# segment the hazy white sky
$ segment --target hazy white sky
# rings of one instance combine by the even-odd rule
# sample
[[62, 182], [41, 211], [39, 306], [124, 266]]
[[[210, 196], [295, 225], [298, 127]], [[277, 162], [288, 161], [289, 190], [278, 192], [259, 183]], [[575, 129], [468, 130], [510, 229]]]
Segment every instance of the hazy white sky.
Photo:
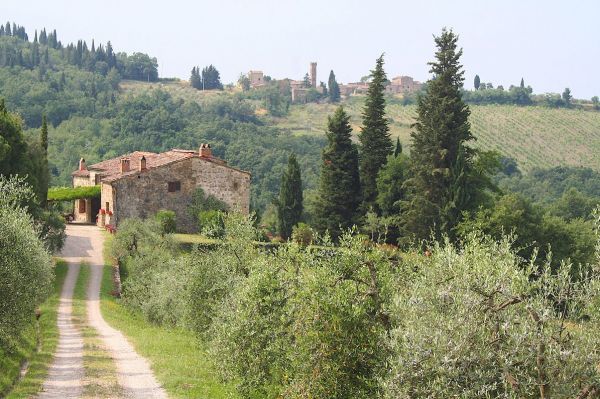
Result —
[[187, 79], [192, 66], [214, 64], [220, 71], [224, 82], [236, 81], [240, 73], [257, 68], [276, 78], [288, 77], [300, 79], [307, 72], [310, 61], [318, 61], [318, 79], [325, 81], [331, 68], [341, 82], [355, 81], [367, 73], [380, 53], [386, 52], [386, 71], [390, 77], [405, 74], [425, 81], [428, 76], [427, 61], [431, 60], [434, 51], [432, 36], [444, 26], [452, 27], [460, 36], [460, 44], [464, 49], [463, 61], [466, 71], [466, 85], [470, 88], [476, 72], [486, 82], [505, 85], [518, 84], [521, 78], [537, 92], [559, 92], [569, 86], [576, 98], [589, 98], [600, 93], [600, 79], [597, 74], [600, 57], [600, 0], [497, 0], [440, 0], [390, 1], [320, 0], [293, 1], [287, 0], [215, 0], [209, 1], [157, 0], [54, 0], [50, 1], [0, 0], [0, 20], [9, 20], [25, 26], [31, 37], [35, 28], [57, 29], [59, 38], [64, 43], [81, 38], [98, 43], [111, 40], [116, 51], [143, 51], [158, 58], [160, 76], [165, 77], [175, 76]]

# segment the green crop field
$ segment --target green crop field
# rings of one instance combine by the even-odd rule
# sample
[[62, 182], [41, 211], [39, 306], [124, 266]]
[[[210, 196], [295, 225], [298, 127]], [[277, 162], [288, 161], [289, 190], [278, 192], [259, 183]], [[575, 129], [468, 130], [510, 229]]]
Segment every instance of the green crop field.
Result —
[[[505, 155], [515, 158], [524, 172], [536, 167], [546, 168], [559, 165], [584, 166], [600, 171], [600, 112], [569, 109], [554, 109], [530, 106], [524, 107], [505, 105], [471, 105], [471, 118], [472, 130], [477, 140], [476, 147], [496, 150]], [[265, 117], [268, 122], [288, 131], [294, 135], [324, 135], [328, 115], [332, 114], [337, 105], [310, 103], [291, 106], [289, 114], [282, 118]], [[125, 81], [122, 86], [125, 93], [137, 93], [159, 87], [169, 92], [174, 96], [202, 104], [212, 98], [229, 95], [232, 91], [216, 92], [212, 91], [204, 92], [192, 89], [186, 82], [149, 83]], [[391, 131], [393, 137], [399, 137], [405, 148], [409, 149], [411, 125], [416, 114], [416, 107], [391, 103], [387, 108]], [[353, 129], [357, 135], [359, 133], [364, 96], [354, 96], [341, 103], [350, 115]]]

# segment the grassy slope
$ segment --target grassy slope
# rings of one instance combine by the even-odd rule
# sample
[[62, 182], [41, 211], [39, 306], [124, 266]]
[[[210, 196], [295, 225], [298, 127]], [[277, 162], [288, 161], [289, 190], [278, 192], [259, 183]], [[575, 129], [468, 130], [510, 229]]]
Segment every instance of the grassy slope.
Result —
[[157, 378], [171, 397], [188, 398], [236, 398], [233, 387], [223, 385], [218, 379], [208, 357], [205, 346], [195, 336], [191, 331], [178, 328], [169, 328], [152, 325], [144, 319], [142, 315], [132, 313], [109, 293], [113, 290], [112, 271], [111, 266], [105, 266], [102, 284], [101, 297], [101, 312], [106, 321], [113, 327], [120, 330], [129, 340], [133, 345], [138, 353], [148, 359]]
[[19, 381], [7, 397], [11, 399], [31, 397], [40, 390], [58, 343], [57, 312], [59, 297], [67, 270], [67, 266], [65, 262], [59, 260], [56, 264], [55, 273], [54, 293], [45, 303], [40, 306], [41, 314], [39, 321], [40, 331], [40, 351], [35, 351], [36, 341], [34, 328], [27, 329], [25, 345], [21, 350], [18, 358], [13, 357], [8, 359], [0, 355], [0, 370], [11, 370], [11, 373], [0, 373], [0, 393], [6, 386], [6, 382], [11, 383], [19, 372], [20, 365], [22, 358], [29, 358], [29, 366], [28, 371], [24, 379]]
[[[600, 112], [560, 109], [550, 109], [542, 107], [521, 107], [506, 105], [495, 105], [481, 106], [471, 105], [472, 114], [471, 122], [478, 146], [484, 149], [493, 149], [516, 159], [523, 170], [527, 171], [534, 167], [550, 167], [560, 165], [585, 166], [600, 170], [600, 158], [596, 156], [600, 151]], [[326, 127], [327, 116], [333, 113], [336, 105], [311, 103], [303, 105], [293, 105], [288, 116], [284, 118], [267, 118], [269, 122], [287, 130], [296, 135], [323, 135]], [[150, 83], [125, 81], [122, 85], [125, 93], [139, 93], [159, 86], [175, 96], [202, 103], [212, 97], [229, 95], [227, 92], [202, 92], [191, 88], [184, 82]], [[391, 132], [394, 137], [399, 136], [406, 149], [410, 141], [410, 126], [414, 121], [417, 107], [392, 104], [387, 107], [388, 116], [391, 120]], [[342, 103], [351, 116], [351, 123], [356, 134], [359, 130], [361, 117], [361, 108], [365, 97], [357, 96], [346, 100]]]

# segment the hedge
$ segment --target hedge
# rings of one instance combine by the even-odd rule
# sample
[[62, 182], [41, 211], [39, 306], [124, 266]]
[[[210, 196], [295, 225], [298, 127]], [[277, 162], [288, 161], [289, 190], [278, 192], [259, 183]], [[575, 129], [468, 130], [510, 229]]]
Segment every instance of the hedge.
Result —
[[64, 187], [53, 187], [49, 188], [48, 192], [47, 201], [69, 201], [78, 199], [89, 198], [100, 198], [101, 192], [100, 187], [101, 186], [98, 185], [94, 186]]

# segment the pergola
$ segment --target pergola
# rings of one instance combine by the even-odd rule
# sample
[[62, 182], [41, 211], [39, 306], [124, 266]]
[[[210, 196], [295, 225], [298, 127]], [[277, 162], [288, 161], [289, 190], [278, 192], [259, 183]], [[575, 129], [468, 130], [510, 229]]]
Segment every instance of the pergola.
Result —
[[94, 203], [99, 209], [99, 204], [101, 193], [100, 185], [93, 186], [63, 187], [49, 187], [47, 199], [48, 202], [69, 201], [73, 201], [74, 206], [78, 204], [80, 213], [90, 209]]

